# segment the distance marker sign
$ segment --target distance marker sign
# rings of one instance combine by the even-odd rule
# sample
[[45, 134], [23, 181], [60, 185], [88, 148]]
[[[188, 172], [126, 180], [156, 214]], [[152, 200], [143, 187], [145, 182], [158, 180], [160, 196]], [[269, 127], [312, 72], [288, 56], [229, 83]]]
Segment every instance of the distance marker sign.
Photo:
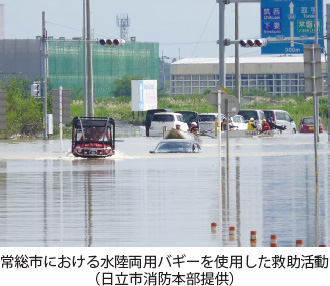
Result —
[[[272, 42], [262, 48], [262, 54], [296, 54], [303, 53], [303, 44], [311, 44], [314, 40], [305, 40], [309, 37], [315, 37], [315, 0], [261, 0], [261, 37], [275, 39], [279, 42]], [[318, 0], [318, 30], [319, 44], [323, 47], [323, 4], [322, 0]], [[293, 39], [285, 42], [280, 42], [285, 38]]]

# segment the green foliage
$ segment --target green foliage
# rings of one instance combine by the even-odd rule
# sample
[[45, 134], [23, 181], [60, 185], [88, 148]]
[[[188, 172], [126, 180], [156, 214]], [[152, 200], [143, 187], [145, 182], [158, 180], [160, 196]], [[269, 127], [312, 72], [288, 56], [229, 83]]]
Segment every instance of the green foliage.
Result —
[[[294, 95], [289, 97], [276, 97], [267, 95], [264, 97], [259, 98], [257, 97], [249, 103], [241, 106], [244, 108], [248, 108], [265, 110], [275, 110], [277, 109], [284, 110], [290, 113], [297, 125], [303, 117], [308, 116], [313, 116], [314, 110], [313, 98], [309, 98], [305, 99], [304, 96], [298, 96]], [[326, 129], [328, 125], [328, 100], [325, 96], [319, 99], [319, 115]]]
[[[273, 96], [269, 95], [266, 90], [260, 89], [243, 89], [242, 91], [242, 95], [240, 96], [253, 97], [258, 97], [273, 98]], [[232, 93], [235, 94], [235, 91]]]
[[6, 102], [7, 106], [6, 110], [7, 132], [6, 136], [9, 136], [13, 134], [30, 135], [36, 135], [42, 131], [42, 117], [43, 112], [42, 105], [42, 99], [36, 99], [31, 96], [30, 91], [30, 84], [32, 83], [27, 80], [29, 79], [13, 78], [7, 78], [0, 83], [0, 88], [6, 90]]
[[163, 97], [171, 95], [169, 93], [169, 83], [168, 81], [164, 83], [166, 84], [159, 88], [158, 89], [157, 93], [158, 97]]
[[210, 103], [206, 101], [206, 95], [200, 95], [194, 94], [196, 95], [183, 95], [171, 96], [163, 97], [158, 99], [158, 108], [169, 108], [173, 110], [173, 111], [180, 110], [188, 110], [197, 111], [198, 113], [211, 112], [215, 112], [214, 108]]
[[121, 78], [114, 81], [115, 87], [110, 93], [111, 96], [116, 97], [126, 96], [127, 97], [131, 97], [131, 80], [140, 80], [144, 78], [141, 76], [128, 76], [126, 75]]
[[[42, 134], [43, 100], [33, 98], [30, 93], [30, 87], [31, 83], [27, 78], [6, 77], [0, 84], [0, 90], [6, 90], [7, 96], [7, 131], [1, 132], [2, 136], [7, 138], [14, 134], [29, 135], [35, 135]], [[131, 79], [139, 79], [136, 77], [125, 77], [118, 81], [116, 96], [111, 98], [99, 98], [95, 100], [94, 107], [94, 116], [108, 116], [112, 117], [116, 120], [138, 125], [144, 125], [145, 121], [145, 114], [139, 113], [134, 116], [131, 110], [130, 83]], [[297, 124], [303, 116], [313, 116], [313, 98], [306, 99], [302, 96], [280, 97], [271, 96], [261, 91], [256, 91], [253, 94], [252, 90], [247, 93], [252, 100], [247, 104], [241, 106], [242, 108], [265, 109], [280, 109], [288, 111], [292, 116]], [[158, 97], [158, 108], [169, 108], [174, 111], [179, 110], [192, 110], [201, 113], [218, 111], [205, 99], [212, 90], [206, 89], [203, 94], [168, 96], [166, 88], [160, 90], [161, 94]], [[77, 88], [74, 93], [79, 95], [71, 102], [71, 117], [80, 116], [84, 116], [84, 104], [81, 98], [81, 89]], [[328, 100], [325, 96], [319, 99], [319, 113], [326, 130], [328, 125]], [[48, 95], [47, 105], [48, 113], [52, 113], [52, 96]], [[127, 89], [121, 96], [119, 92], [120, 87]], [[56, 134], [57, 127], [53, 126]]]

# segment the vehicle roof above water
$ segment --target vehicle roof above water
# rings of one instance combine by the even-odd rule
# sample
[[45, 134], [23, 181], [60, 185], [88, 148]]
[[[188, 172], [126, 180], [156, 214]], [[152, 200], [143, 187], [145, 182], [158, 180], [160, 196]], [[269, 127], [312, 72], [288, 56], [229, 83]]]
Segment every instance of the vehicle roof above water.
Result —
[[[265, 118], [265, 114], [263, 110], [253, 109], [241, 109], [240, 111], [239, 109], [238, 115], [242, 115], [243, 116], [245, 120], [250, 120], [250, 118], [258, 119], [259, 118], [260, 120], [264, 118]], [[257, 118], [256, 116], [257, 114]], [[260, 119], [259, 117], [260, 115]]]
[[174, 112], [157, 112], [159, 113], [154, 113], [154, 117], [156, 115], [173, 115], [182, 116], [182, 114]]
[[213, 115], [218, 116], [218, 113], [200, 113], [200, 115]]
[[170, 109], [149, 109], [151, 110], [147, 110], [146, 117], [146, 125], [149, 126], [150, 126], [150, 123], [152, 119], [153, 114], [163, 112], [174, 112]]
[[176, 143], [180, 142], [185, 143], [197, 143], [196, 141], [188, 139], [164, 139], [166, 140], [162, 140], [157, 144], [164, 143], [172, 143], [170, 142]]
[[269, 110], [267, 109], [262, 111], [265, 111], [263, 112], [268, 111], [274, 111], [274, 112], [278, 111], [283, 112], [288, 112], [284, 110]]
[[184, 122], [184, 120], [183, 115], [179, 113], [169, 112], [162, 112], [160, 113], [155, 113], [152, 118], [151, 123], [151, 125], [155, 123], [156, 122], [173, 122], [177, 121], [180, 122]]
[[[305, 117], [304, 117], [300, 120], [302, 121], [306, 119], [312, 119], [314, 124], [314, 116], [307, 116]], [[321, 118], [319, 118], [319, 122], [322, 122]]]
[[146, 111], [148, 112], [146, 113], [150, 113], [163, 112], [172, 112], [172, 110], [170, 109], [151, 109]]
[[259, 111], [263, 112], [263, 110], [255, 109], [240, 109], [239, 112], [244, 111]]
[[175, 113], [179, 113], [184, 114], [182, 113], [191, 114], [197, 114], [198, 116], [198, 112], [194, 111], [186, 110], [181, 110], [179, 111], [175, 111]]
[[[206, 120], [205, 119], [205, 118], [210, 120], [211, 121], [215, 121], [211, 118], [213, 117], [214, 118], [218, 118], [218, 113], [202, 113], [200, 114], [199, 115], [200, 121], [208, 121]], [[224, 114], [221, 114], [221, 118], [225, 118]]]
[[264, 114], [269, 114], [271, 111], [271, 113], [276, 112], [281, 112], [290, 113], [284, 110], [263, 110]]
[[81, 123], [83, 127], [105, 127], [107, 123], [114, 125], [115, 123], [114, 119], [110, 117], [77, 117], [73, 118], [73, 126], [76, 128], [81, 128]]

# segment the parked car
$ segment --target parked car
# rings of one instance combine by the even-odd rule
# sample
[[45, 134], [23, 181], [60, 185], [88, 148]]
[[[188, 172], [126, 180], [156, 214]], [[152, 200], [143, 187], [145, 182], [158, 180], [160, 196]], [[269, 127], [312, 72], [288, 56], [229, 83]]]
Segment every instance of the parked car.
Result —
[[265, 117], [265, 115], [263, 111], [261, 110], [247, 109], [243, 109], [238, 112], [238, 115], [242, 115], [243, 116], [246, 123], [248, 123], [249, 122], [252, 117], [258, 126], [257, 129], [261, 129], [262, 123], [262, 121]]
[[284, 126], [285, 128], [286, 129], [282, 131], [284, 132], [288, 132], [294, 134], [296, 133], [297, 128], [295, 123], [293, 119], [290, 114], [286, 111], [280, 110], [264, 110], [264, 113], [267, 121], [269, 121], [270, 118], [272, 118], [274, 124], [278, 125], [279, 126]]
[[199, 119], [199, 115], [198, 113], [194, 111], [189, 111], [185, 110], [183, 111], [176, 111], [174, 112], [182, 114], [185, 122], [187, 123], [189, 128], [191, 127], [191, 123], [194, 122], [196, 122], [198, 128], [200, 128]]
[[[300, 133], [314, 133], [314, 117], [310, 116], [312, 117], [304, 117], [301, 119], [300, 126]], [[319, 117], [319, 133], [323, 133], [323, 125], [321, 120]]]
[[171, 130], [172, 128], [176, 128], [176, 125], [180, 124], [180, 130], [184, 131], [188, 131], [189, 129], [187, 123], [185, 123], [182, 114], [171, 112], [164, 112], [160, 113], [155, 113], [153, 116], [149, 130], [149, 136], [152, 137], [163, 136], [164, 132], [164, 130]]
[[248, 125], [245, 121], [243, 116], [241, 115], [236, 115], [230, 118], [230, 125], [232, 125], [234, 126], [234, 130], [245, 130], [247, 129], [247, 125]]
[[164, 112], [174, 112], [170, 109], [151, 109], [147, 111], [146, 116], [146, 137], [149, 137], [149, 130], [151, 123], [152, 118], [155, 113]]
[[222, 113], [221, 115], [221, 119], [219, 123], [218, 116], [218, 113], [201, 113], [200, 115], [199, 113], [200, 127], [200, 133], [202, 134], [206, 132], [204, 131], [215, 130], [215, 120], [218, 120], [217, 122], [217, 126], [219, 127], [221, 123], [221, 122], [225, 117]]
[[181, 139], [171, 139], [169, 140], [163, 140], [159, 142], [154, 151], [150, 151], [150, 153], [199, 153], [201, 148], [198, 142], [193, 140]]

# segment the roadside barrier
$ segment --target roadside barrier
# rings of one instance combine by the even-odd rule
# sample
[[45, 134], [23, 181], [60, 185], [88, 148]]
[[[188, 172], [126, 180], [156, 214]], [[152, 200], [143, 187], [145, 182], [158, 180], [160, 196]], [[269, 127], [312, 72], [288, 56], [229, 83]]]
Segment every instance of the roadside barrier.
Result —
[[251, 231], [250, 239], [250, 243], [251, 247], [256, 247], [257, 245], [257, 231]]
[[271, 235], [271, 239], [270, 246], [273, 247], [277, 247], [277, 235]]
[[233, 226], [229, 227], [229, 237], [230, 241], [234, 241], [235, 239], [235, 228], [236, 227]]
[[211, 232], [213, 233], [217, 232], [217, 223], [213, 222], [211, 224]]
[[116, 125], [116, 136], [123, 137], [140, 137], [145, 136], [145, 127], [143, 126], [135, 126], [130, 124], [124, 125], [126, 124], [120, 124]]

